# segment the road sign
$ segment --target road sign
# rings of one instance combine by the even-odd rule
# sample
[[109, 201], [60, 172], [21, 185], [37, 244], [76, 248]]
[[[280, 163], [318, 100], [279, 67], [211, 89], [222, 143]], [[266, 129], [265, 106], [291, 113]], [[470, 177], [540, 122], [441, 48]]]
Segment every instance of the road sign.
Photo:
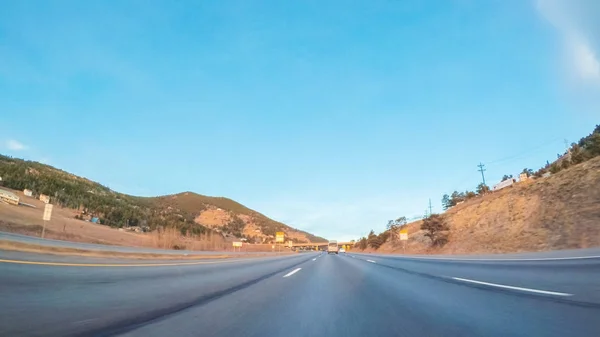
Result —
[[401, 230], [400, 233], [400, 239], [401, 241], [405, 241], [408, 240], [408, 231], [406, 230]]
[[46, 204], [44, 209], [43, 218], [44, 221], [50, 221], [51, 219], [52, 212], [53, 206], [52, 204]]
[[233, 242], [233, 247], [242, 247], [242, 242]]
[[48, 203], [45, 206], [43, 216], [43, 226], [41, 236], [43, 239], [45, 235], [45, 229], [47, 220], [48, 221], [50, 221], [52, 213], [53, 205]]
[[288, 242], [288, 247], [291, 248], [293, 247], [293, 242], [294, 241], [290, 240]]
[[277, 232], [276, 235], [276, 243], [283, 243], [284, 241], [284, 232]]

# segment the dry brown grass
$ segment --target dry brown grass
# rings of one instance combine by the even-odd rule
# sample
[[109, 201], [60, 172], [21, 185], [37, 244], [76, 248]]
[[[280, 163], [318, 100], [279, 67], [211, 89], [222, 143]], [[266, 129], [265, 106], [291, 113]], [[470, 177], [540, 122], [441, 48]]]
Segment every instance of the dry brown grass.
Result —
[[163, 249], [197, 250], [232, 250], [230, 249], [231, 244], [228, 245], [221, 235], [211, 233], [196, 235], [189, 234], [185, 236], [182, 236], [179, 230], [173, 227], [168, 227], [168, 228], [155, 231], [149, 234], [153, 247]]
[[17, 242], [0, 240], [0, 250], [5, 250], [45, 254], [77, 256], [94, 257], [129, 259], [180, 260], [221, 259], [233, 257], [232, 256], [223, 254], [207, 255], [175, 255], [165, 254], [143, 253], [132, 253], [90, 250], [72, 248], [44, 246]]
[[[21, 225], [0, 220], [0, 231], [8, 232], [37, 237], [41, 237], [42, 231], [42, 225]], [[60, 232], [48, 229], [45, 230], [45, 238], [50, 239], [77, 242], [91, 243], [98, 244], [105, 244], [105, 242], [98, 240], [94, 240], [70, 233], [66, 232]]]
[[[75, 219], [75, 211], [67, 208], [62, 208], [55, 206], [53, 211], [52, 220], [46, 223], [46, 234], [53, 233], [54, 237], [48, 236], [49, 238], [116, 245], [130, 246], [135, 247], [152, 247], [151, 243], [148, 237], [140, 233], [121, 231], [106, 226]], [[21, 197], [21, 201], [36, 206], [36, 208], [21, 206], [13, 206], [0, 203], [0, 230], [14, 232], [29, 235], [28, 233], [35, 232], [42, 227], [43, 223], [42, 218], [44, 204], [38, 200], [29, 197], [25, 197], [22, 192], [14, 191]]]
[[149, 234], [152, 241], [153, 247], [163, 249], [184, 249], [185, 247], [181, 240], [179, 231], [175, 228], [170, 227], [165, 229], [160, 229]]
[[[149, 239], [146, 247], [165, 249], [173, 249], [175, 245], [180, 249], [196, 251], [234, 251], [231, 242], [227, 242], [219, 234], [205, 234], [194, 236], [181, 236], [178, 231], [172, 228], [161, 232], [155, 232], [147, 234]], [[0, 220], [0, 231], [15, 233], [32, 236], [40, 237], [42, 232], [42, 226], [38, 225], [21, 225]], [[45, 238], [58, 240], [102, 244], [107, 244], [107, 242], [96, 240], [70, 233], [46, 229], [45, 234]], [[274, 251], [271, 244], [244, 244], [240, 251], [245, 252], [270, 252]], [[289, 249], [283, 247], [282, 252], [289, 252]]]

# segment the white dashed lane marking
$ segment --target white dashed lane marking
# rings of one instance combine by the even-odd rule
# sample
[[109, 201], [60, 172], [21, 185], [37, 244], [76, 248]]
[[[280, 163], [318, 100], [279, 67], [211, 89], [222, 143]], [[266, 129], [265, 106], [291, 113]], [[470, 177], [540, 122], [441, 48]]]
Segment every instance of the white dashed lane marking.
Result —
[[293, 275], [302, 269], [303, 268], [297, 268], [287, 274], [282, 277], [286, 278]]
[[500, 288], [520, 291], [536, 293], [549, 295], [560, 296], [572, 296], [572, 294], [557, 292], [542, 290], [526, 288], [513, 286], [504, 285], [491, 283], [467, 279], [462, 278], [452, 277], [452, 279], [463, 282], [483, 285]]
[[368, 262], [372, 263], [376, 263], [376, 261], [370, 260], [365, 260]]

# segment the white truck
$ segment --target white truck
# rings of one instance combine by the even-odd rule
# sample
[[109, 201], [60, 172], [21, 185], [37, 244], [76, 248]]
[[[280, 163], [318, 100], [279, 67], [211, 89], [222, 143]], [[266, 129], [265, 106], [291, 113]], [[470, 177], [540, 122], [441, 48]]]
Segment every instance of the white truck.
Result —
[[327, 250], [328, 254], [332, 254], [333, 253], [338, 254], [339, 248], [336, 240], [331, 240], [328, 242], [328, 246]]

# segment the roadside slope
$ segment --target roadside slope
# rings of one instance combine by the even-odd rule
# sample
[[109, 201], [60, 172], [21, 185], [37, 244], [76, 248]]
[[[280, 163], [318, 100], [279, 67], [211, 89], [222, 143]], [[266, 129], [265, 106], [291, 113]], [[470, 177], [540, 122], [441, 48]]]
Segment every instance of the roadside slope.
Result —
[[[600, 156], [559, 172], [549, 177], [523, 182], [496, 192], [472, 199], [447, 211], [444, 215], [450, 227], [448, 242], [444, 247], [430, 248], [430, 241], [420, 229], [422, 221], [414, 222], [407, 225], [409, 236], [406, 252], [416, 254], [474, 254], [540, 251], [595, 247], [600, 246]], [[402, 246], [398, 243], [385, 242], [377, 252], [403, 253]]]

